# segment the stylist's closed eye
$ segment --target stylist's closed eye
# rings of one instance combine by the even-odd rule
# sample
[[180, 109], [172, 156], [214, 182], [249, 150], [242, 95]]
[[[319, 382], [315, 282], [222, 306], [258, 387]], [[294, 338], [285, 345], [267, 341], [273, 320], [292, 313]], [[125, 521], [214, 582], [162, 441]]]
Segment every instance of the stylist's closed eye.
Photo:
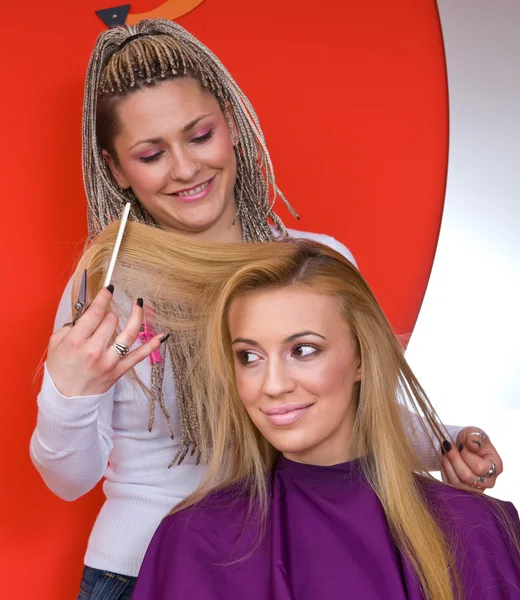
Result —
[[[164, 150], [154, 151], [146, 153], [140, 156], [139, 159], [141, 162], [146, 164], [156, 162], [164, 155]], [[212, 138], [214, 133], [214, 129], [212, 128], [205, 132], [201, 132], [201, 134], [194, 137], [189, 142], [200, 145], [204, 143]]]
[[191, 141], [192, 143], [201, 144], [209, 140], [213, 137], [214, 131], [214, 129], [210, 129], [209, 131], [205, 132], [201, 132], [201, 134], [194, 137]]
[[148, 153], [143, 155], [139, 157], [139, 160], [145, 164], [152, 163], [158, 160], [164, 153], [164, 151], [158, 151], [160, 152]]

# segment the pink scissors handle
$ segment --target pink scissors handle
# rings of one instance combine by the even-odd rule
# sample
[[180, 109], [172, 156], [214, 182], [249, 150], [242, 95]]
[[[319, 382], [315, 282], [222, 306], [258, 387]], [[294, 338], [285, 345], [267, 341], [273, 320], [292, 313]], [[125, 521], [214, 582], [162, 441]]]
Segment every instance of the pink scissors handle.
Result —
[[[142, 343], [146, 343], [150, 340], [155, 336], [155, 332], [151, 326], [144, 320], [142, 328], [138, 336]], [[151, 365], [162, 362], [162, 358], [159, 348], [150, 354], [148, 358]]]

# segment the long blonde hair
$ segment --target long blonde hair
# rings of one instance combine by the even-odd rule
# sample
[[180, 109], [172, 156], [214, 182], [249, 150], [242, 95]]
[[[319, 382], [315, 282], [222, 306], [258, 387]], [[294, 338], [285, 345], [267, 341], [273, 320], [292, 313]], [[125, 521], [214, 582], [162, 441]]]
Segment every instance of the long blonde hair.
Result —
[[[460, 591], [449, 543], [429, 511], [421, 492], [416, 473], [429, 477], [417, 459], [409, 442], [399, 399], [424, 418], [424, 438], [431, 438], [432, 430], [440, 443], [445, 434], [427, 397], [404, 358], [402, 349], [370, 288], [358, 271], [348, 260], [330, 248], [309, 241], [239, 244], [218, 244], [204, 243], [131, 222], [126, 232], [114, 280], [118, 288], [133, 297], [138, 295], [159, 308], [156, 312], [156, 326], [175, 335], [188, 332], [192, 339], [196, 357], [186, 374], [203, 437], [200, 447], [208, 467], [202, 485], [174, 510], [180, 510], [198, 502], [214, 490], [234, 484], [245, 486], [251, 497], [265, 509], [269, 500], [266, 475], [273, 469], [278, 453], [259, 433], [252, 423], [237, 393], [227, 320], [229, 305], [239, 295], [250, 291], [296, 286], [336, 298], [340, 304], [357, 344], [362, 367], [362, 375], [352, 448], [365, 455], [366, 476], [382, 504], [395, 542], [413, 566], [426, 598], [433, 600], [453, 600]], [[115, 240], [117, 226], [106, 229], [80, 262], [78, 273], [88, 267], [90, 291], [95, 292], [99, 288], [104, 269]], [[175, 308], [179, 303], [185, 308], [180, 314]]]

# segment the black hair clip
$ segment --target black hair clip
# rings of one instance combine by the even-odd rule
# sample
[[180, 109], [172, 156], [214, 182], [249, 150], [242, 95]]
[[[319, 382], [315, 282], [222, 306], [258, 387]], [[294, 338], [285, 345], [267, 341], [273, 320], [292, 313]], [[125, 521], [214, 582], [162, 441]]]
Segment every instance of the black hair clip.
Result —
[[141, 37], [149, 37], [155, 34], [147, 33], [138, 33], [133, 35], [132, 35], [125, 39], [119, 46], [119, 51], [121, 50], [134, 40]]

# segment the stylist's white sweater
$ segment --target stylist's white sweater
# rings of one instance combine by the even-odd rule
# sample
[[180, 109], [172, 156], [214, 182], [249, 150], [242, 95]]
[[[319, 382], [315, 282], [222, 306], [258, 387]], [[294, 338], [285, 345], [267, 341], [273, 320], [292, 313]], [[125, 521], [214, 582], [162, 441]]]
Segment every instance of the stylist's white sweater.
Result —
[[[38, 401], [38, 421], [30, 443], [31, 458], [48, 487], [61, 498], [71, 501], [88, 492], [104, 477], [103, 488], [106, 500], [97, 518], [89, 540], [85, 560], [87, 566], [131, 576], [137, 576], [148, 545], [155, 530], [164, 516], [179, 502], [197, 488], [204, 472], [204, 467], [195, 465], [195, 458], [187, 455], [182, 464], [167, 469], [178, 448], [179, 426], [174, 384], [170, 368], [166, 368], [164, 380], [164, 398], [173, 423], [175, 438], [170, 439], [162, 411], [157, 409], [155, 422], [151, 433], [147, 430], [149, 402], [142, 390], [125, 376], [103, 395], [69, 398], [63, 397], [55, 387], [46, 369]], [[352, 255], [344, 246], [329, 236], [291, 231], [291, 237], [309, 238], [327, 244], [354, 262]], [[55, 330], [71, 319], [71, 287], [69, 283], [62, 298], [56, 318]], [[150, 385], [151, 369], [147, 359], [136, 367], [137, 374], [145, 384]], [[428, 452], [426, 442], [418, 449], [421, 454]]]

